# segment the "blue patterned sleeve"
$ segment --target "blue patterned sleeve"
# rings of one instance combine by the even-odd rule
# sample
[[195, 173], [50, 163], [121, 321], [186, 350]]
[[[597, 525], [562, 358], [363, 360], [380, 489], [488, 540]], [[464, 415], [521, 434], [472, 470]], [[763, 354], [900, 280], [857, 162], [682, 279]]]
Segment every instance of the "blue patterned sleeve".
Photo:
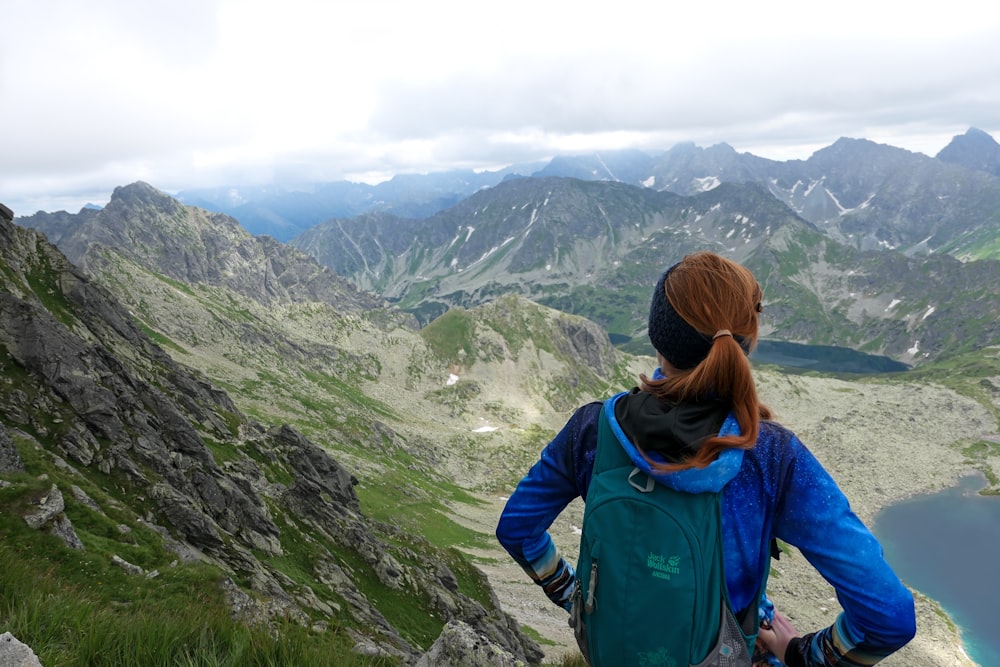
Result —
[[496, 533], [499, 542], [554, 603], [568, 610], [575, 582], [575, 573], [572, 566], [562, 558], [548, 531], [549, 526], [564, 508], [577, 496], [585, 495], [590, 471], [586, 464], [588, 457], [592, 467], [593, 449], [596, 445], [596, 422], [601, 404], [595, 403], [578, 410], [557, 435], [543, 450], [539, 459], [521, 481], [508, 500], [499, 520]]
[[791, 456], [784, 467], [774, 526], [774, 535], [798, 548], [807, 559], [835, 589], [842, 611], [835, 623], [790, 645], [785, 661], [788, 665], [845, 667], [873, 665], [905, 645], [915, 635], [915, 614], [913, 597], [885, 560], [880, 544], [850, 508], [848, 501], [830, 475], [799, 440], [793, 437], [790, 442]]

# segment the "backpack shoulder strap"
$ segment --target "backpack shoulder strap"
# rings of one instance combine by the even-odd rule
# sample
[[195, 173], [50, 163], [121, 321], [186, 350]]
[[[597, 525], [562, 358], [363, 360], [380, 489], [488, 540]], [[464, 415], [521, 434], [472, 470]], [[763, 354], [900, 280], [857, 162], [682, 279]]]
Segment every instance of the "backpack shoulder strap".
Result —
[[601, 409], [598, 421], [598, 437], [593, 469], [593, 475], [616, 468], [633, 465], [631, 460], [621, 445], [612, 427], [612, 419], [614, 415], [615, 403], [621, 393], [606, 400]]

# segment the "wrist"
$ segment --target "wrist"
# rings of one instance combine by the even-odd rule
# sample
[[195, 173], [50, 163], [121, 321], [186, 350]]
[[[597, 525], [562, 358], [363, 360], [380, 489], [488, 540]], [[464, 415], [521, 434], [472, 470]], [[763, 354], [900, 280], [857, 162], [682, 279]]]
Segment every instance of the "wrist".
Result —
[[809, 640], [812, 635], [807, 635], [803, 637], [793, 637], [786, 646], [782, 660], [786, 667], [807, 667], [806, 654], [809, 648]]

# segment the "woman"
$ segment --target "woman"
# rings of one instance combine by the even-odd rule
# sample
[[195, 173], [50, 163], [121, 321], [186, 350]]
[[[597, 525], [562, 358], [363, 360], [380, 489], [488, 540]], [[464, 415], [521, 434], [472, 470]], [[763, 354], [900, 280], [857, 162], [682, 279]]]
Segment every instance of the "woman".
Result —
[[[649, 314], [649, 335], [660, 365], [651, 379], [642, 374], [640, 387], [613, 397], [613, 418], [620, 427], [619, 443], [635, 465], [658, 481], [681, 491], [721, 491], [725, 578], [732, 607], [737, 613], [759, 603], [767, 615], [758, 641], [790, 667], [873, 665], [907, 643], [915, 633], [914, 599], [886, 563], [877, 540], [850, 509], [848, 501], [827, 472], [792, 432], [770, 419], [770, 411], [759, 402], [748, 358], [757, 341], [762, 292], [749, 270], [718, 255], [706, 252], [691, 254], [665, 272], [656, 284]], [[574, 569], [559, 554], [547, 530], [555, 518], [575, 496], [587, 497], [597, 440], [597, 424], [603, 403], [592, 403], [579, 408], [522, 480], [507, 503], [496, 530], [499, 541], [553, 602], [569, 610], [576, 582]], [[843, 610], [833, 625], [801, 636], [766, 600], [756, 600], [769, 560], [773, 537], [796, 546], [835, 589]]]

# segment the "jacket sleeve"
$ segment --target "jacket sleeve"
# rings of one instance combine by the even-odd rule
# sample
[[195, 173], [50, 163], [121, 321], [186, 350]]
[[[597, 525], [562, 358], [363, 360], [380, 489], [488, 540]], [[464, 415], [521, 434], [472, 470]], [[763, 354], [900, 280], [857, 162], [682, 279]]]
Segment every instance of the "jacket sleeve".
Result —
[[561, 556], [548, 531], [552, 522], [573, 499], [586, 493], [581, 488], [575, 459], [579, 457], [588, 433], [597, 427], [590, 424], [592, 419], [595, 425], [600, 403], [579, 409], [557, 435], [543, 450], [539, 459], [521, 481], [508, 500], [497, 525], [496, 535], [500, 543], [533, 580], [541, 586], [550, 600], [569, 611], [575, 581], [575, 570]]
[[852, 511], [846, 498], [830, 475], [799, 440], [793, 436], [782, 470], [774, 527], [775, 536], [797, 547], [809, 562], [834, 588], [843, 611], [831, 626], [805, 636], [789, 645], [784, 661], [791, 667], [844, 667], [873, 665], [905, 645], [915, 635], [915, 613], [913, 597], [885, 560], [881, 546], [869, 530]]

